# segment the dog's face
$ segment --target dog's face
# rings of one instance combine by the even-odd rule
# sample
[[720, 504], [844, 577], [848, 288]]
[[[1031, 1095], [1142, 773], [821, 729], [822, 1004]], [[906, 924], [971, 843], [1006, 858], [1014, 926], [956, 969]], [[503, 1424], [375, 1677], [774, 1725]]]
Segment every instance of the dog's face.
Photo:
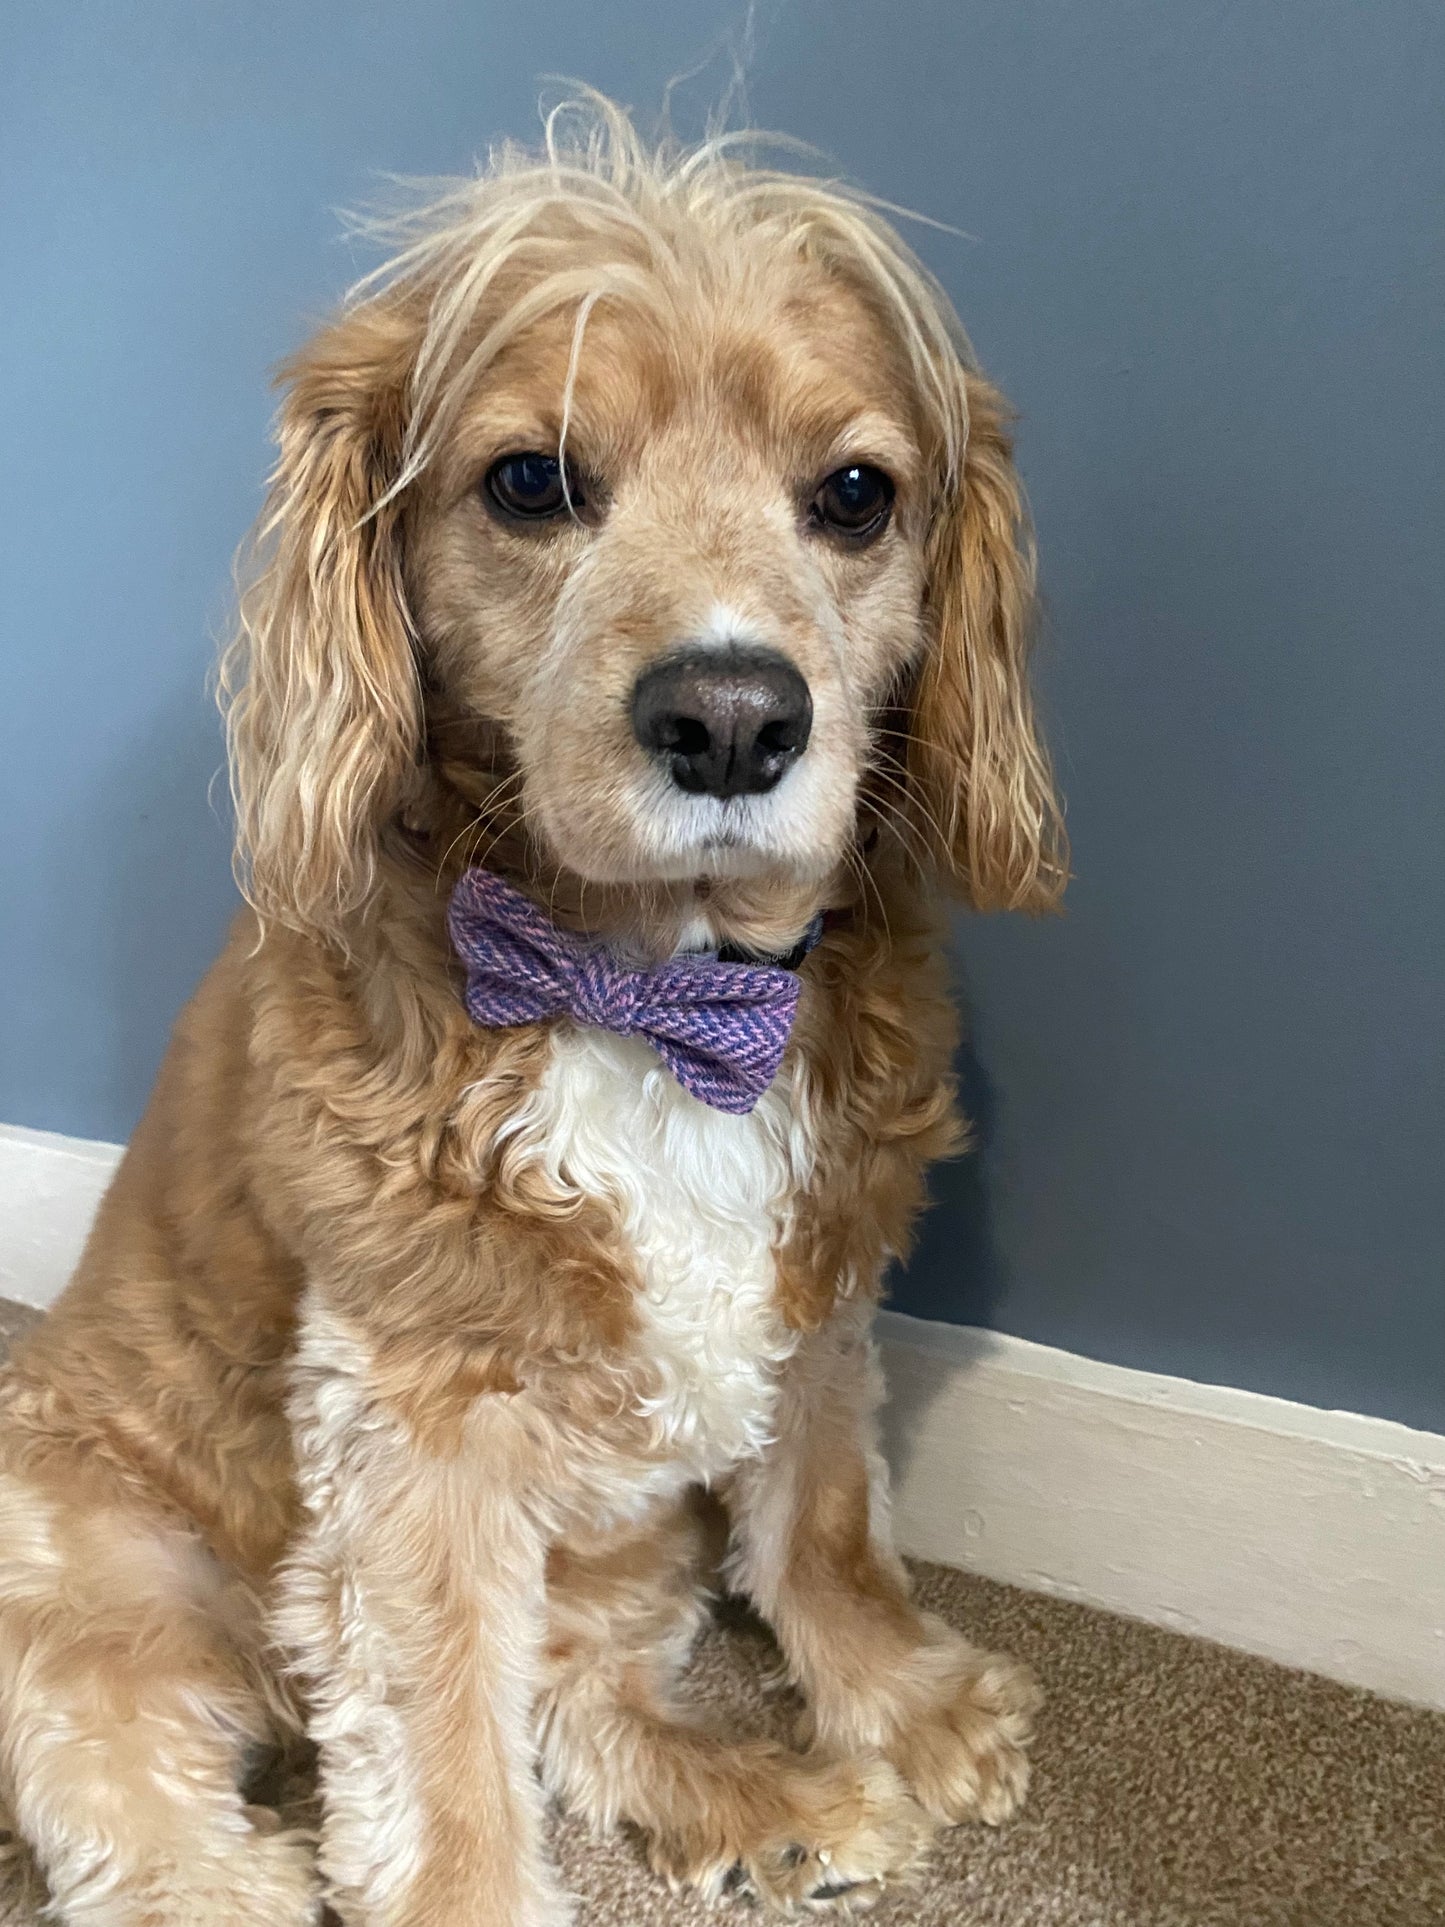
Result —
[[332, 939], [371, 898], [388, 823], [415, 820], [426, 761], [480, 814], [512, 811], [542, 872], [655, 901], [660, 887], [686, 921], [688, 894], [787, 898], [799, 929], [842, 859], [855, 856], [860, 801], [979, 907], [1037, 906], [1055, 898], [1065, 877], [1058, 807], [1034, 726], [1026, 668], [1032, 564], [1000, 398], [963, 362], [944, 299], [882, 222], [827, 186], [761, 176], [714, 158], [597, 187], [584, 163], [565, 181], [545, 166], [485, 180], [444, 201], [391, 282], [324, 331], [292, 362], [262, 563], [224, 670], [244, 881], [262, 913]]
[[924, 647], [925, 466], [908, 383], [888, 335], [855, 294], [800, 263], [762, 283], [700, 290], [674, 305], [668, 334], [624, 309], [590, 316], [568, 388], [575, 329], [569, 313], [544, 320], [499, 357], [464, 405], [410, 517], [405, 579], [422, 646], [449, 710], [500, 723], [513, 751], [526, 818], [554, 859], [585, 879], [626, 884], [775, 874], [812, 880], [832, 872], [853, 833], [859, 786], [875, 747], [874, 717]]

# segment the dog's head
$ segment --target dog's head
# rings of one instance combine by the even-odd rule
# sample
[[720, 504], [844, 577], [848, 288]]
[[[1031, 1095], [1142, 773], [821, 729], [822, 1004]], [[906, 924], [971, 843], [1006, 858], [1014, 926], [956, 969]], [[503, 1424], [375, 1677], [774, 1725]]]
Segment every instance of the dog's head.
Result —
[[615, 891], [786, 884], [805, 906], [851, 852], [865, 807], [984, 907], [1038, 906], [1058, 895], [1064, 872], [1058, 807], [1033, 720], [1026, 665], [1033, 569], [1000, 398], [980, 379], [943, 293], [866, 202], [815, 181], [741, 166], [723, 143], [687, 154], [645, 150], [625, 119], [601, 103], [588, 141], [530, 160], [511, 152], [411, 220], [400, 255], [288, 368], [276, 479], [242, 633], [225, 666], [243, 878], [262, 914], [334, 935], [370, 894], [385, 828], [416, 803], [425, 766], [443, 764], [483, 821], [510, 817], [545, 864]]

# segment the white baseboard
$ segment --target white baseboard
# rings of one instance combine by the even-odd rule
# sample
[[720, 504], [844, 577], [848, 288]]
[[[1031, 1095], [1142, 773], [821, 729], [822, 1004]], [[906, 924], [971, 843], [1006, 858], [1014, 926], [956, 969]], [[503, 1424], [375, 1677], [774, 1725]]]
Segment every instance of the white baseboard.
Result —
[[904, 1550], [1016, 1585], [1102, 1607], [1403, 1699], [1445, 1709], [1445, 1438], [1386, 1421], [1104, 1364], [1016, 1338], [882, 1313], [878, 1323], [889, 1393], [884, 1435], [894, 1472], [897, 1534]]
[[[1445, 1708], [1445, 1438], [1384, 1421], [1112, 1366], [1015, 1338], [881, 1313], [878, 1327], [890, 1393], [884, 1432], [895, 1476], [897, 1538], [905, 1551], [1030, 1589], [1093, 1604], [1407, 1700]], [[42, 1307], [55, 1298], [72, 1268], [121, 1148], [0, 1125], [0, 1294]]]
[[43, 1308], [58, 1296], [80, 1256], [94, 1213], [122, 1155], [123, 1146], [0, 1124], [0, 1297]]

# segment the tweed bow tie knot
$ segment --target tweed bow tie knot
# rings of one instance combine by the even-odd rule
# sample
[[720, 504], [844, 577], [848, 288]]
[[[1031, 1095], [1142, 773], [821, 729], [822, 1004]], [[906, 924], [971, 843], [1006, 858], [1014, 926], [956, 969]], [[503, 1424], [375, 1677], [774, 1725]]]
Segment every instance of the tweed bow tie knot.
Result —
[[[467, 971], [465, 1004], [474, 1021], [490, 1028], [516, 1026], [564, 1014], [583, 1026], [645, 1037], [683, 1088], [712, 1107], [739, 1115], [751, 1110], [773, 1079], [785, 1051], [801, 990], [795, 971], [774, 964], [723, 962], [711, 957], [679, 957], [650, 968], [634, 968], [605, 947], [554, 926], [528, 898], [485, 869], [471, 869], [460, 878], [450, 902], [449, 926], [452, 942]], [[805, 938], [804, 949], [817, 940], [820, 925]]]
[[622, 972], [604, 950], [584, 950], [575, 961], [575, 973], [563, 987], [562, 1003], [579, 1023], [591, 1027], [607, 1029], [621, 1035], [632, 1034], [638, 1027], [640, 996], [639, 986], [632, 978], [640, 973]]

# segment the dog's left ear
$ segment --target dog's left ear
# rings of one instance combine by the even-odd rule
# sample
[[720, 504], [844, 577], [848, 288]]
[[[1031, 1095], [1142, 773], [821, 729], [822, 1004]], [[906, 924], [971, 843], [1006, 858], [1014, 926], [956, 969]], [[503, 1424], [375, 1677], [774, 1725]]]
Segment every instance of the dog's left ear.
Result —
[[966, 381], [969, 427], [963, 471], [936, 515], [928, 543], [926, 605], [929, 645], [914, 682], [906, 762], [920, 832], [961, 894], [978, 909], [1043, 909], [1056, 903], [1067, 879], [1067, 844], [1049, 760], [1037, 732], [1027, 666], [1034, 614], [1034, 553], [1025, 500], [1013, 464], [1006, 403], [993, 387], [969, 372]]

